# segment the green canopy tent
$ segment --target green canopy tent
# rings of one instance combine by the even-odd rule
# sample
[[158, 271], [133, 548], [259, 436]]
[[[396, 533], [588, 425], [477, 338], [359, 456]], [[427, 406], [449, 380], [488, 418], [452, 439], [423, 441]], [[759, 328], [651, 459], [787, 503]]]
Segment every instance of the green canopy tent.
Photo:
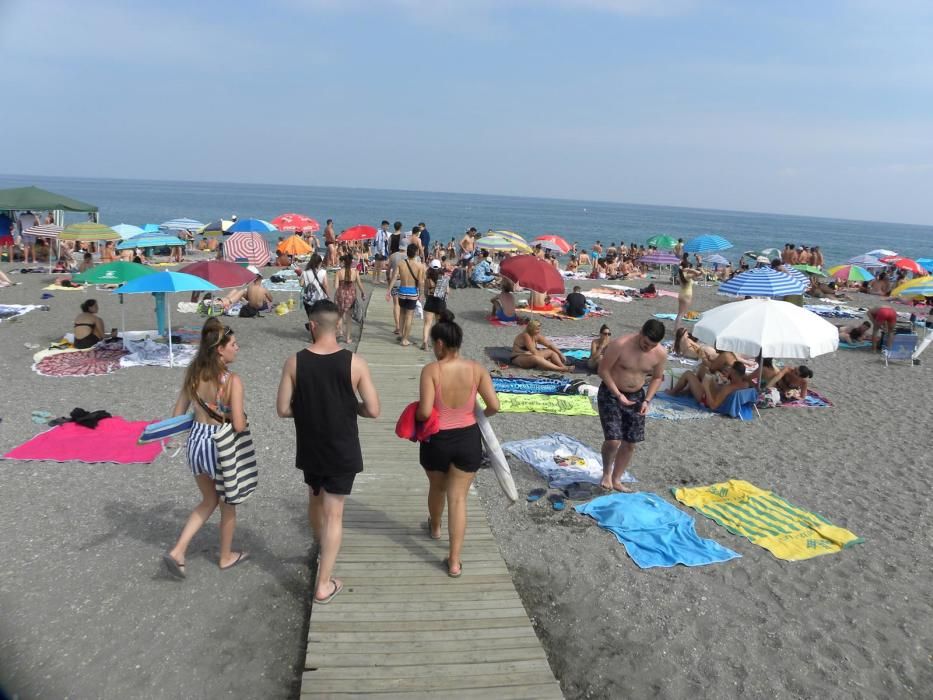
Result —
[[[0, 211], [39, 211], [44, 210], [54, 212], [54, 219], [56, 224], [62, 224], [64, 211], [85, 212], [97, 213], [99, 210], [97, 206], [74, 199], [33, 186], [16, 188], [0, 189]], [[52, 257], [50, 252], [49, 259], [51, 272]]]

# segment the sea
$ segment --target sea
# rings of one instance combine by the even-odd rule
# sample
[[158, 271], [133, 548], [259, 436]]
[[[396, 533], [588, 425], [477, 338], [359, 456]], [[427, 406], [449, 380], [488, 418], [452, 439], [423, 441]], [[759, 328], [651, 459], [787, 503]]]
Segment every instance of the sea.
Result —
[[[158, 223], [186, 216], [204, 222], [233, 216], [270, 220], [283, 213], [296, 212], [313, 217], [323, 225], [326, 219], [334, 219], [336, 231], [358, 224], [378, 225], [382, 220], [401, 221], [406, 228], [424, 221], [434, 241], [458, 238], [471, 226], [482, 232], [503, 229], [518, 232], [529, 240], [544, 233], [555, 233], [586, 248], [595, 243], [643, 242], [653, 235], [665, 234], [686, 240], [708, 233], [725, 237], [734, 247], [721, 253], [736, 261], [744, 251], [783, 246], [787, 243], [820, 247], [830, 265], [881, 247], [909, 257], [933, 257], [933, 226], [926, 226], [762, 213], [591, 201], [415, 191], [287, 185], [0, 175], [0, 189], [33, 185], [99, 206], [101, 222], [109, 225]], [[68, 213], [66, 222], [86, 219], [86, 215]], [[278, 234], [268, 236], [274, 242]]]

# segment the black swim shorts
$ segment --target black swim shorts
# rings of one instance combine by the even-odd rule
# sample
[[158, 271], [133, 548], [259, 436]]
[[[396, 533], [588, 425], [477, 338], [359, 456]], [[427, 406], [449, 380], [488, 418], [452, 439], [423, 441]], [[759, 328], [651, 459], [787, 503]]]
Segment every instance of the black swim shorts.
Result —
[[415, 311], [417, 304], [417, 299], [399, 297], [398, 300], [399, 308], [403, 310], [410, 311]]
[[419, 457], [421, 466], [427, 471], [435, 471], [447, 473], [451, 464], [460, 470], [466, 472], [477, 472], [481, 465], [483, 455], [481, 434], [478, 425], [474, 424], [463, 428], [457, 428], [439, 431], [430, 437], [428, 441], [420, 443]]
[[312, 474], [307, 471], [303, 471], [305, 483], [311, 488], [312, 493], [316, 496], [320, 495], [322, 488], [325, 492], [335, 495], [350, 495], [356, 474], [354, 473], [331, 475], [324, 475]]
[[636, 392], [623, 392], [626, 398], [635, 403], [629, 406], [623, 406], [603, 383], [599, 387], [597, 395], [597, 405], [605, 440], [619, 440], [629, 443], [636, 443], [644, 441], [645, 416], [640, 414], [639, 411], [645, 398], [645, 391], [643, 387]]
[[387, 255], [382, 255], [378, 253], [374, 255], [374, 260], [379, 262], [384, 261], [387, 259]]

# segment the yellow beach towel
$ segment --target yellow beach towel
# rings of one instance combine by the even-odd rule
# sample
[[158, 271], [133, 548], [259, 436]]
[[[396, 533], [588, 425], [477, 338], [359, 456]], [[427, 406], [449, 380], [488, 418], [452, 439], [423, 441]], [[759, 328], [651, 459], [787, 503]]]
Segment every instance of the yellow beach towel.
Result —
[[790, 561], [797, 561], [840, 551], [848, 546], [863, 542], [862, 538], [847, 530], [833, 525], [817, 514], [798, 508], [769, 491], [763, 490], [744, 480], [731, 480], [703, 487], [671, 489], [677, 500], [716, 522], [734, 534], [740, 535], [771, 552], [777, 558]]
[[583, 395], [556, 395], [497, 393], [499, 399], [501, 412], [514, 413], [532, 412], [574, 416], [593, 416], [598, 415], [589, 398]]
[[69, 287], [63, 286], [56, 284], [51, 284], [42, 288], [43, 290], [56, 291], [84, 291], [88, 288], [84, 285], [80, 285], [73, 287]]

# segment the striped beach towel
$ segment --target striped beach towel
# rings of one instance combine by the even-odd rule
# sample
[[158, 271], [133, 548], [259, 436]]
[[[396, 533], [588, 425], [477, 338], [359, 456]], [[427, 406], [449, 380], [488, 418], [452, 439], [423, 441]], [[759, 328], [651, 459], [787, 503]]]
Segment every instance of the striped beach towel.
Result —
[[703, 487], [671, 489], [677, 500], [716, 522], [734, 534], [742, 536], [772, 553], [779, 560], [797, 561], [836, 552], [855, 544], [862, 543], [863, 539], [846, 529], [835, 526], [819, 515], [794, 506], [782, 498], [743, 480], [731, 480]]

